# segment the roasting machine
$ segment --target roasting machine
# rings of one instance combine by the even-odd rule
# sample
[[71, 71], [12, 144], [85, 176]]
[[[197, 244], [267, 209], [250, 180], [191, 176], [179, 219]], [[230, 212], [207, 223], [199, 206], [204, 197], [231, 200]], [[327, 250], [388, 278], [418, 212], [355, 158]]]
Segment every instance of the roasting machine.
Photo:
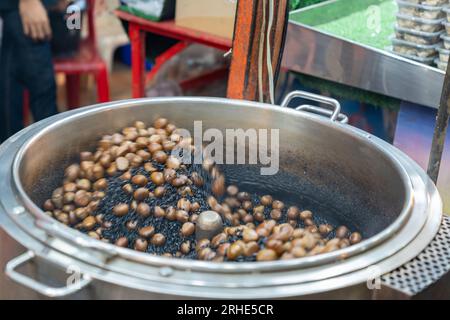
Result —
[[[1, 279], [2, 296], [27, 298], [58, 297], [94, 299], [239, 298], [357, 298], [368, 299], [401, 298], [450, 298], [450, 219], [442, 213], [442, 202], [434, 183], [437, 176], [448, 119], [450, 82], [446, 76], [433, 147], [429, 176], [409, 157], [385, 141], [347, 124], [347, 117], [340, 113], [340, 105], [336, 100], [304, 92], [293, 92], [279, 105], [235, 99], [257, 100], [258, 90], [263, 89], [262, 101], [270, 101], [273, 97], [271, 78], [262, 81], [257, 62], [259, 37], [255, 37], [262, 24], [262, 5], [249, 8], [251, 1], [239, 1], [236, 29], [241, 31], [234, 39], [229, 91], [229, 99], [183, 97], [127, 100], [91, 106], [63, 113], [36, 123], [19, 132], [0, 146], [0, 213], [1, 265], [6, 267]], [[122, 248], [94, 239], [63, 224], [46, 215], [40, 208], [49, 193], [57, 187], [63, 176], [64, 169], [80, 151], [90, 149], [98, 138], [140, 120], [150, 123], [159, 117], [166, 117], [180, 127], [192, 130], [194, 121], [202, 120], [204, 129], [213, 128], [223, 131], [228, 128], [280, 129], [280, 171], [274, 176], [264, 178], [256, 167], [225, 168], [226, 178], [243, 189], [276, 195], [283, 199], [296, 199], [311, 207], [326, 220], [353, 226], [364, 234], [363, 242], [334, 252], [294, 259], [262, 262], [212, 262], [163, 257]], [[283, 43], [285, 28], [287, 1], [278, 1], [272, 43]], [[273, 58], [274, 71], [280, 66], [281, 54], [274, 49]], [[291, 101], [297, 97], [311, 101], [308, 105], [294, 106]], [[245, 31], [253, 23], [255, 28]]]

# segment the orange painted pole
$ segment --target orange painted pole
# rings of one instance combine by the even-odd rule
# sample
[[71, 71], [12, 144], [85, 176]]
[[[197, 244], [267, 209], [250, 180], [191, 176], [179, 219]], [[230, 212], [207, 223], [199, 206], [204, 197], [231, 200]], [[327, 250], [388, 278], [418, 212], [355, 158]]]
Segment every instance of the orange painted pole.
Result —
[[[267, 44], [266, 40], [268, 21], [269, 0], [249, 0], [247, 1], [238, 1], [232, 52], [232, 56], [227, 94], [227, 98], [250, 100], [259, 100], [258, 83], [258, 60], [260, 48], [263, 52], [263, 72], [262, 76], [263, 82], [262, 86], [263, 90], [264, 101], [268, 102], [269, 83], [266, 62], [267, 54], [266, 50]], [[272, 62], [272, 69], [275, 75], [274, 81], [280, 67], [288, 18], [288, 0], [274, 1], [274, 17], [272, 27], [270, 31], [270, 38]], [[261, 35], [264, 37], [264, 44], [261, 49], [260, 42]], [[264, 21], [263, 6], [265, 4], [265, 19]], [[263, 23], [266, 29], [261, 34]]]

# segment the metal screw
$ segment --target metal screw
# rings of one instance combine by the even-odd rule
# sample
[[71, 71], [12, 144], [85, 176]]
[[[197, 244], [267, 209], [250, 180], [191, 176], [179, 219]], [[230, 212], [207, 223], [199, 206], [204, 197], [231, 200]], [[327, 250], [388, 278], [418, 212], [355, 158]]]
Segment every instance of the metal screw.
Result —
[[168, 277], [172, 275], [173, 273], [173, 269], [170, 267], [162, 267], [161, 269], [160, 267], [159, 274], [164, 277]]

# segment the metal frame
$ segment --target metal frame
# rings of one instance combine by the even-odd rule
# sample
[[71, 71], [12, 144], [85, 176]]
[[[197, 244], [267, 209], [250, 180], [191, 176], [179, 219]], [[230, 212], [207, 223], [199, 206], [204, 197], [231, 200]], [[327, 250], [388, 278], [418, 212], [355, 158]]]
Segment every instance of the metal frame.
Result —
[[[284, 69], [309, 75], [369, 91], [431, 107], [438, 108], [445, 73], [441, 70], [390, 53], [386, 51], [377, 49], [336, 36], [297, 22], [291, 21], [289, 23], [282, 65]], [[329, 2], [324, 2], [315, 6], [324, 6]], [[310, 8], [304, 8], [294, 12], [301, 12]]]
[[[438, 112], [428, 167], [428, 173], [433, 181], [437, 183], [450, 115], [450, 79], [449, 68], [444, 72], [436, 68], [424, 65], [388, 52], [367, 46], [317, 29], [294, 21], [290, 21], [283, 67], [289, 70], [307, 74], [351, 86], [438, 109]], [[337, 0], [330, 0], [292, 12], [294, 13], [303, 12], [315, 8], [324, 6]], [[299, 43], [298, 38], [310, 40]], [[336, 48], [340, 48], [339, 52], [332, 53]]]

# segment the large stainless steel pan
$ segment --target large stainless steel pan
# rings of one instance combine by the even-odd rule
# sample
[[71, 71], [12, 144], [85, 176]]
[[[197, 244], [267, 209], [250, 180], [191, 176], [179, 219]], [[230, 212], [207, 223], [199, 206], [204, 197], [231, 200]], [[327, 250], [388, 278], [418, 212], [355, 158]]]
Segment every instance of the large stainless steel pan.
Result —
[[[299, 110], [250, 102], [210, 98], [173, 98], [132, 100], [99, 105], [65, 113], [35, 124], [14, 136], [0, 147], [0, 178], [5, 184], [0, 195], [0, 223], [4, 230], [28, 249], [28, 253], [7, 264], [7, 274], [15, 280], [47, 296], [59, 296], [71, 294], [87, 286], [82, 292], [87, 297], [194, 297], [255, 298], [309, 296], [361, 285], [365, 296], [371, 295], [364, 283], [375, 275], [388, 273], [412, 259], [425, 249], [439, 229], [442, 215], [442, 204], [436, 188], [421, 169], [405, 155], [382, 140], [334, 119], [345, 121], [345, 117], [339, 114], [339, 106], [336, 101], [307, 93], [297, 93], [288, 97], [284, 104], [297, 95], [334, 106], [334, 112], [311, 106], [301, 106]], [[298, 197], [328, 219], [349, 224], [362, 231], [366, 238], [362, 243], [333, 253], [287, 261], [256, 263], [214, 263], [174, 259], [154, 256], [120, 248], [94, 240], [49, 218], [38, 207], [61, 179], [64, 167], [71, 162], [80, 150], [92, 147], [97, 138], [138, 120], [150, 121], [160, 116], [168, 117], [180, 127], [192, 129], [194, 120], [202, 120], [204, 129], [209, 128], [257, 128], [280, 129], [280, 173], [270, 178], [260, 177], [252, 167], [238, 170], [227, 169], [227, 178], [244, 186], [265, 185], [265, 191], [290, 197]], [[15, 267], [36, 257], [39, 265], [50, 263], [60, 270], [75, 269], [80, 271], [80, 282], [56, 290], [16, 272]], [[329, 114], [332, 120], [306, 111]], [[49, 278], [57, 276], [52, 273], [43, 277]]]

